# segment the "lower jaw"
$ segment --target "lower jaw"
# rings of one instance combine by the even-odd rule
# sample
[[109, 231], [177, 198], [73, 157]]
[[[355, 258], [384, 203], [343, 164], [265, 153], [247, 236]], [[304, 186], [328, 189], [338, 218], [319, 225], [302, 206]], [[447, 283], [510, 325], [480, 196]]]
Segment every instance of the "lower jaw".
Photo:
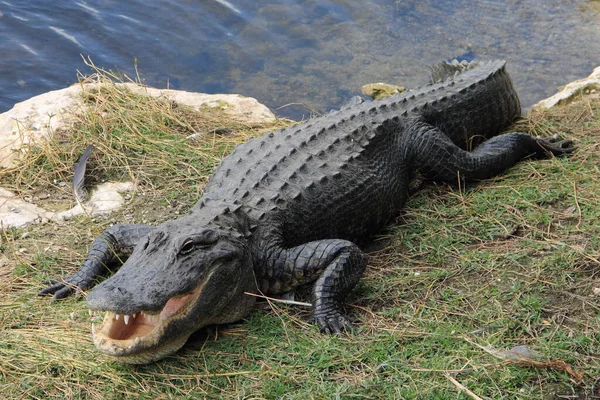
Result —
[[94, 340], [96, 348], [102, 353], [110, 357], [114, 361], [125, 364], [146, 364], [157, 361], [178, 351], [186, 342], [190, 335], [188, 334], [175, 338], [164, 343], [137, 351], [134, 349], [126, 349], [118, 347], [116, 344], [108, 345], [104, 344], [100, 345], [96, 342], [96, 337]]

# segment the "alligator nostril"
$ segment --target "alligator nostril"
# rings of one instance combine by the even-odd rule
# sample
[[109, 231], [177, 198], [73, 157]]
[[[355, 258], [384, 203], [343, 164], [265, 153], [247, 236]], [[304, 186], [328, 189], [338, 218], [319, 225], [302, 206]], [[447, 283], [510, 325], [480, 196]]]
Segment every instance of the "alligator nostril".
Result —
[[119, 287], [114, 287], [112, 291], [113, 291], [113, 293], [121, 295], [121, 294], [125, 294], [127, 292], [126, 290]]

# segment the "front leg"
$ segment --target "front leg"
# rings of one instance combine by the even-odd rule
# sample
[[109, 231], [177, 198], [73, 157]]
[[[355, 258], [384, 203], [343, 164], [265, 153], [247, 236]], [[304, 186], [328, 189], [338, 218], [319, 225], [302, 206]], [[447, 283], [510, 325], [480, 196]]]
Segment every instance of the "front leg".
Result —
[[267, 262], [268, 267], [263, 272], [261, 289], [267, 293], [278, 294], [287, 292], [300, 285], [316, 281], [313, 286], [312, 297], [313, 310], [312, 319], [321, 330], [328, 333], [339, 333], [343, 330], [349, 330], [351, 325], [343, 310], [343, 300], [353, 287], [357, 284], [367, 265], [367, 256], [353, 243], [345, 240], [335, 239], [328, 239], [308, 243], [288, 249], [278, 249], [271, 254], [271, 262]]
[[100, 275], [107, 264], [117, 261], [123, 261], [130, 255], [134, 248], [140, 240], [146, 237], [153, 227], [145, 225], [125, 224], [118, 224], [110, 227], [94, 240], [91, 246], [86, 259], [82, 265], [79, 271], [58, 281], [52, 280], [48, 282], [51, 285], [37, 293], [41, 295], [53, 294], [52, 301], [67, 297], [76, 290], [85, 290], [90, 287], [95, 279]]

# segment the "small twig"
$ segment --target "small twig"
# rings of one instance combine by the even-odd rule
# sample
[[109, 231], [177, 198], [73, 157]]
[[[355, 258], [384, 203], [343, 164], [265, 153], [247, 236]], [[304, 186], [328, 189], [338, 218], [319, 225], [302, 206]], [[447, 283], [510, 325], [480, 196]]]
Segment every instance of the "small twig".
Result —
[[[574, 369], [571, 365], [562, 360], [536, 361], [522, 355], [518, 354], [518, 358], [506, 360], [506, 351], [500, 351], [480, 345], [467, 337], [462, 338], [469, 343], [483, 350], [489, 354], [504, 361], [500, 364], [507, 365], [517, 365], [527, 367], [533, 367], [539, 369], [550, 369], [565, 372], [577, 382], [582, 382], [583, 374]], [[563, 293], [570, 294], [567, 291]]]
[[578, 222], [576, 226], [576, 227], [578, 230], [582, 221], [582, 214], [580, 206], [578, 201], [577, 190], [576, 182], [574, 180], [573, 182], [573, 192], [575, 204], [578, 212]]
[[468, 332], [469, 335], [474, 335], [483, 333], [487, 331], [494, 330], [496, 330], [504, 327], [504, 326], [500, 324], [495, 324], [497, 325], [491, 325], [487, 326]]
[[269, 301], [290, 305], [295, 305], [300, 306], [309, 307], [313, 308], [311, 303], [301, 302], [291, 300], [279, 299], [253, 293], [247, 292], [244, 293], [248, 295], [265, 299]]
[[478, 396], [466, 387], [459, 382], [449, 374], [445, 372], [444, 376], [459, 389], [465, 392], [465, 394], [473, 399], [478, 400], [483, 400], [482, 398]]
[[523, 358], [519, 359], [513, 360], [508, 360], [503, 363], [506, 365], [510, 365], [515, 364], [521, 366], [529, 367], [533, 367], [539, 369], [549, 369], [566, 373], [573, 379], [575, 383], [581, 383], [584, 376], [584, 374], [576, 370], [569, 364], [562, 360], [539, 361], [535, 361], [527, 358]]
[[587, 254], [583, 254], [584, 257], [593, 262], [599, 265], [600, 265], [600, 258], [596, 258], [592, 256]]
[[458, 374], [467, 373], [475, 371], [475, 369], [473, 368], [460, 369], [450, 370], [432, 369], [422, 368], [414, 368], [410, 371], [417, 372], [441, 372], [445, 374]]

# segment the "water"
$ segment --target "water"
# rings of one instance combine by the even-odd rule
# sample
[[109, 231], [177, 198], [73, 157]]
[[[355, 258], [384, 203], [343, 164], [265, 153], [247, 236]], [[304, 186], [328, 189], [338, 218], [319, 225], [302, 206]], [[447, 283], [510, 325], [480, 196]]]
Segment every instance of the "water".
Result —
[[586, 76], [600, 63], [600, 4], [596, 1], [572, 0], [402, 0], [329, 0], [299, 1], [186, 0], [122, 1], [11, 0], [0, 3], [0, 113], [34, 95], [68, 86], [77, 80], [77, 71], [89, 73], [80, 56], [90, 56], [95, 65], [134, 76], [134, 58], [145, 83], [153, 86], [211, 93], [238, 93], [256, 98], [280, 115], [297, 118], [336, 107], [359, 92], [363, 84], [381, 81], [411, 87], [426, 83], [428, 78], [427, 65], [456, 57], [469, 60], [505, 59], [525, 108], [554, 93], [558, 86]]

